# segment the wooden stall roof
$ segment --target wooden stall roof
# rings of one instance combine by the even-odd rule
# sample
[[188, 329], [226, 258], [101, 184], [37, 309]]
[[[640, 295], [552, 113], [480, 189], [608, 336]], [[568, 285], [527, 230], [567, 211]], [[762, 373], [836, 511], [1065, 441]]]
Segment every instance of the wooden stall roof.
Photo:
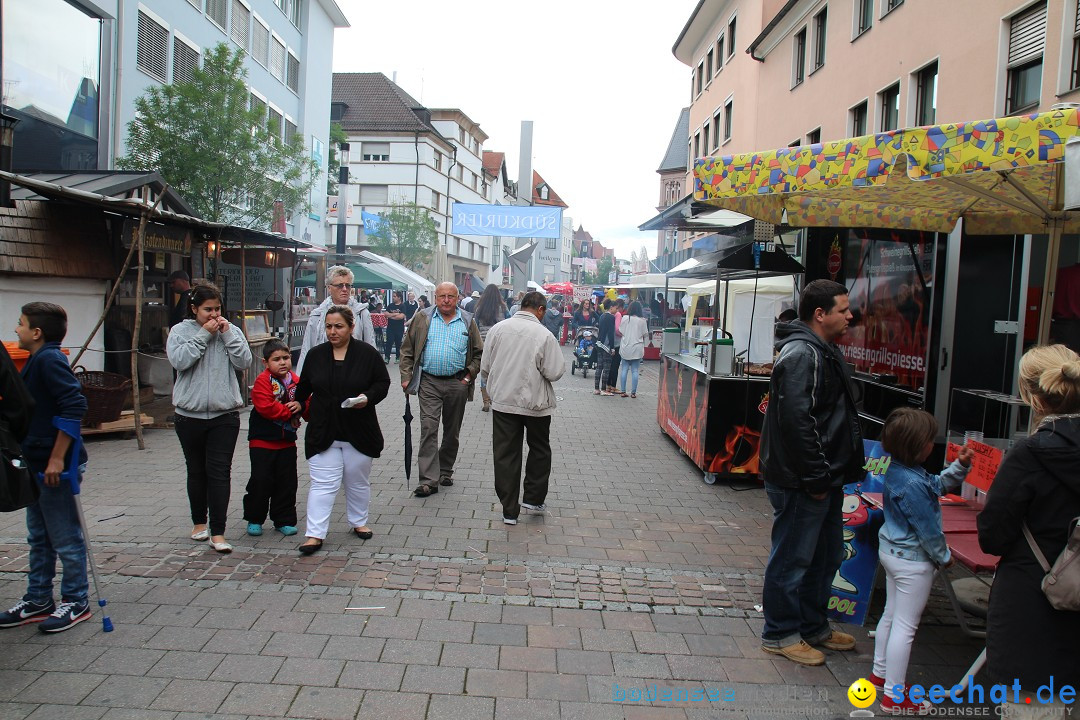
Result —
[[93, 207], [34, 200], [16, 200], [13, 207], [0, 209], [0, 272], [57, 277], [111, 279], [116, 275], [115, 262], [110, 248], [108, 231], [104, 217], [100, 210]]

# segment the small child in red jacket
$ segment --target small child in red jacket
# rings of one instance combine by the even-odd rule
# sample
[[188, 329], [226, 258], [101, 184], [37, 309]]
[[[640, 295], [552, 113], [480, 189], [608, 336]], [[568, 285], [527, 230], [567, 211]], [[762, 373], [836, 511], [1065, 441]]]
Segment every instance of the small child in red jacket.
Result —
[[263, 355], [266, 370], [256, 378], [252, 391], [253, 408], [249, 418], [249, 446], [251, 473], [243, 503], [244, 517], [248, 524], [247, 533], [251, 536], [261, 536], [268, 513], [276, 529], [285, 536], [295, 535], [297, 531], [296, 495], [297, 491], [297, 462], [296, 439], [303, 407], [295, 398], [298, 376], [292, 372], [290, 350], [282, 340], [273, 339], [264, 344]]

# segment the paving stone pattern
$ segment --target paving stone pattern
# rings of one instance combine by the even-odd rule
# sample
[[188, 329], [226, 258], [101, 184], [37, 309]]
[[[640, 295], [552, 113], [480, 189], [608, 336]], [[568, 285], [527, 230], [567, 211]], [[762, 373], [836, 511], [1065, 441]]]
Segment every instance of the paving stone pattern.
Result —
[[[555, 386], [560, 399], [551, 434], [555, 454], [546, 514], [523, 514], [517, 527], [504, 526], [491, 482], [490, 416], [473, 403], [467, 409], [454, 485], [424, 499], [414, 498], [403, 470], [401, 393], [396, 390], [377, 408], [388, 447], [372, 468], [371, 541], [352, 537], [339, 499], [323, 553], [303, 558], [294, 550], [301, 537], [284, 538], [267, 523], [263, 537], [245, 536], [240, 504], [250, 468], [243, 433], [234, 458], [228, 536], [237, 549], [226, 557], [190, 540], [183, 457], [173, 430], [148, 430], [144, 452], [128, 438], [91, 439], [83, 501], [115, 633], [103, 634], [100, 615], [59, 636], [45, 636], [31, 626], [0, 631], [0, 718], [41, 718], [327, 718], [586, 718], [701, 718], [848, 717], [847, 685], [869, 672], [873, 646], [865, 628], [853, 628], [859, 642], [855, 653], [828, 653], [825, 667], [804, 668], [760, 651], [760, 588], [769, 546], [770, 510], [761, 488], [722, 483], [706, 487], [699, 472], [655, 425], [657, 365], [643, 365], [639, 399], [592, 396], [593, 379], [568, 374]], [[934, 596], [913, 653], [909, 682], [951, 683], [971, 664], [981, 647], [961, 634], [940, 596]], [[27, 565], [23, 513], [0, 514], [0, 599], [7, 605], [23, 595]], [[303, 516], [308, 482], [301, 449], [298, 509]]]

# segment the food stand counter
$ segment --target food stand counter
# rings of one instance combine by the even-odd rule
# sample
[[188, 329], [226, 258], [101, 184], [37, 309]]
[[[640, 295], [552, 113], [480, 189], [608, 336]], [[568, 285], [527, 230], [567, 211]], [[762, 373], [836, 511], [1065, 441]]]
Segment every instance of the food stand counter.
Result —
[[[657, 420], [660, 427], [703, 472], [704, 482], [712, 485], [720, 477], [757, 479], [761, 431], [768, 400], [770, 364], [745, 364], [736, 358], [743, 353], [727, 339], [727, 282], [803, 273], [803, 267], [773, 243], [746, 244], [698, 257], [695, 266], [677, 269], [671, 280], [715, 279], [718, 289], [723, 282], [724, 309], [716, 302], [709, 322], [690, 326], [681, 334], [679, 353], [671, 343], [661, 359]], [[772, 323], [758, 330], [772, 336]]]

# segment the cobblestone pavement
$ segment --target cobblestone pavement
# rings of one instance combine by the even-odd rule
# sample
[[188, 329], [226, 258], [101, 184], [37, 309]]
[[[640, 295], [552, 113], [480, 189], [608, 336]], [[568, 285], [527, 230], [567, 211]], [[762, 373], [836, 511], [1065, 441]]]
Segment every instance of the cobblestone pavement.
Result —
[[[394, 389], [378, 410], [388, 449], [374, 464], [371, 525], [376, 535], [366, 542], [352, 537], [339, 500], [323, 553], [303, 558], [294, 550], [300, 538], [284, 538], [270, 528], [259, 538], [245, 536], [240, 504], [250, 465], [242, 442], [236, 452], [227, 536], [237, 549], [226, 557], [190, 540], [182, 454], [172, 430], [148, 430], [144, 452], [130, 439], [92, 439], [83, 501], [115, 633], [102, 633], [101, 614], [65, 633], [46, 637], [31, 626], [0, 631], [0, 717], [41, 719], [322, 718], [642, 719], [848, 717], [846, 687], [869, 671], [873, 647], [865, 628], [853, 628], [859, 641], [856, 653], [828, 653], [825, 667], [803, 668], [759, 650], [761, 580], [769, 544], [769, 505], [760, 488], [702, 484], [700, 473], [658, 429], [655, 422], [657, 365], [644, 364], [638, 400], [592, 396], [593, 379], [567, 374], [556, 386], [560, 400], [551, 435], [555, 453], [547, 513], [523, 515], [517, 527], [503, 526], [491, 481], [490, 416], [468, 405], [454, 485], [422, 500], [412, 496], [402, 468], [402, 394]], [[938, 596], [932, 602], [913, 653], [909, 682], [953, 684], [981, 648], [961, 634]], [[26, 553], [23, 513], [0, 515], [0, 601], [11, 604], [25, 589]], [[303, 513], [308, 482], [301, 452], [299, 511]]]

